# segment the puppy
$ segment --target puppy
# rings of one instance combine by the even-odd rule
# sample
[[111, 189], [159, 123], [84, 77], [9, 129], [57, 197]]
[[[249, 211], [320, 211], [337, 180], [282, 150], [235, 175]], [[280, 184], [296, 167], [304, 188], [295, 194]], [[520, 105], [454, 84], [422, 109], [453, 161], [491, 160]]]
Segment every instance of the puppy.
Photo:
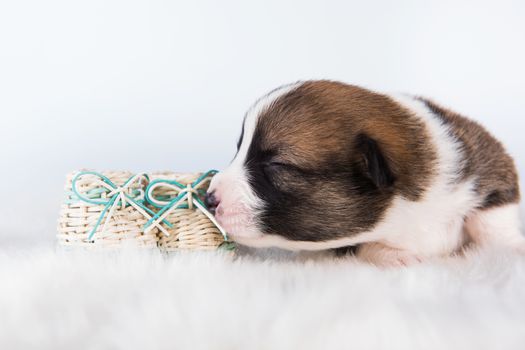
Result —
[[217, 220], [235, 241], [248, 246], [261, 247], [273, 246], [291, 250], [317, 250], [358, 246], [357, 256], [380, 266], [406, 265], [432, 257], [449, 255], [469, 241], [482, 245], [501, 245], [525, 251], [525, 240], [520, 231], [519, 212], [520, 193], [517, 172], [513, 161], [502, 145], [479, 124], [423, 98], [380, 94], [359, 87], [331, 81], [306, 81], [280, 87], [261, 98], [250, 108], [245, 117], [235, 157], [230, 166], [213, 179], [209, 189], [207, 203], [215, 210]]

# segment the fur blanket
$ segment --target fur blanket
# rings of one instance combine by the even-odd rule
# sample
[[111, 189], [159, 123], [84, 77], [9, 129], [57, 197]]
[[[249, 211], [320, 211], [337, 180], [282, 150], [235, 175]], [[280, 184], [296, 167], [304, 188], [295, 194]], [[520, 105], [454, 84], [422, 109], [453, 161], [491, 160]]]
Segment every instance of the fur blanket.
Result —
[[525, 258], [502, 251], [469, 252], [465, 258], [452, 258], [399, 269], [382, 270], [356, 261], [351, 257], [337, 259], [324, 256], [290, 256], [269, 252], [264, 257], [248, 254], [235, 258], [219, 252], [178, 254], [166, 257], [159, 254], [129, 251], [114, 253], [61, 252], [47, 249], [0, 250], [0, 349], [303, 349], [525, 349]]

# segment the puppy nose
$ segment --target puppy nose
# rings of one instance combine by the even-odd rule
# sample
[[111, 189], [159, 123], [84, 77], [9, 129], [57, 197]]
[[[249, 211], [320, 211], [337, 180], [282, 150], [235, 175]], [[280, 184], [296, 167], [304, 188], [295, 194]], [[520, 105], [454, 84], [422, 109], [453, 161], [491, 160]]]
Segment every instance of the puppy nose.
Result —
[[214, 214], [215, 214], [215, 210], [219, 204], [220, 202], [215, 193], [215, 191], [211, 191], [211, 192], [206, 193], [205, 199], [205, 203], [209, 210]]

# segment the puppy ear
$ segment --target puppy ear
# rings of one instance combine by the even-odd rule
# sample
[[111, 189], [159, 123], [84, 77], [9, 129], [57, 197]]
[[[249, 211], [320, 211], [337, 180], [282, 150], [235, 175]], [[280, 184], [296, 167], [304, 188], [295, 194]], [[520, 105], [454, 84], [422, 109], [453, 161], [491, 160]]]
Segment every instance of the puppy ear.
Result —
[[359, 134], [356, 139], [356, 145], [357, 151], [361, 154], [365, 176], [379, 189], [386, 189], [392, 186], [395, 182], [395, 178], [389, 166], [387, 161], [380, 148], [377, 142], [373, 139], [364, 134]]

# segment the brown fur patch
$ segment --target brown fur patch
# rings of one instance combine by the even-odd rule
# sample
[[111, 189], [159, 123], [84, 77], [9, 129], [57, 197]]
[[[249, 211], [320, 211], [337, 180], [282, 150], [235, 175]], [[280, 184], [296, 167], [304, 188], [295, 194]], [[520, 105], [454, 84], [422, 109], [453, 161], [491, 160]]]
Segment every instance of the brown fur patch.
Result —
[[485, 200], [480, 208], [485, 209], [504, 204], [520, 202], [520, 194], [518, 176], [513, 159], [505, 150], [502, 144], [496, 139], [481, 125], [457, 113], [446, 109], [427, 99], [419, 98], [427, 105], [430, 110], [441, 118], [443, 122], [449, 126], [453, 135], [460, 143], [465, 156], [459, 173], [461, 180], [473, 177], [477, 178], [476, 191]]
[[422, 122], [385, 95], [378, 94], [355, 86], [329, 81], [313, 81], [307, 82], [275, 101], [259, 118], [258, 130], [264, 130], [262, 148], [287, 150], [279, 154], [283, 160], [302, 167], [315, 169], [324, 166], [326, 162], [350, 161], [356, 138], [363, 133], [377, 142], [397, 180], [395, 184], [396, 192], [411, 200], [417, 200], [430, 182], [436, 156], [433, 147], [429, 142], [426, 129]]

